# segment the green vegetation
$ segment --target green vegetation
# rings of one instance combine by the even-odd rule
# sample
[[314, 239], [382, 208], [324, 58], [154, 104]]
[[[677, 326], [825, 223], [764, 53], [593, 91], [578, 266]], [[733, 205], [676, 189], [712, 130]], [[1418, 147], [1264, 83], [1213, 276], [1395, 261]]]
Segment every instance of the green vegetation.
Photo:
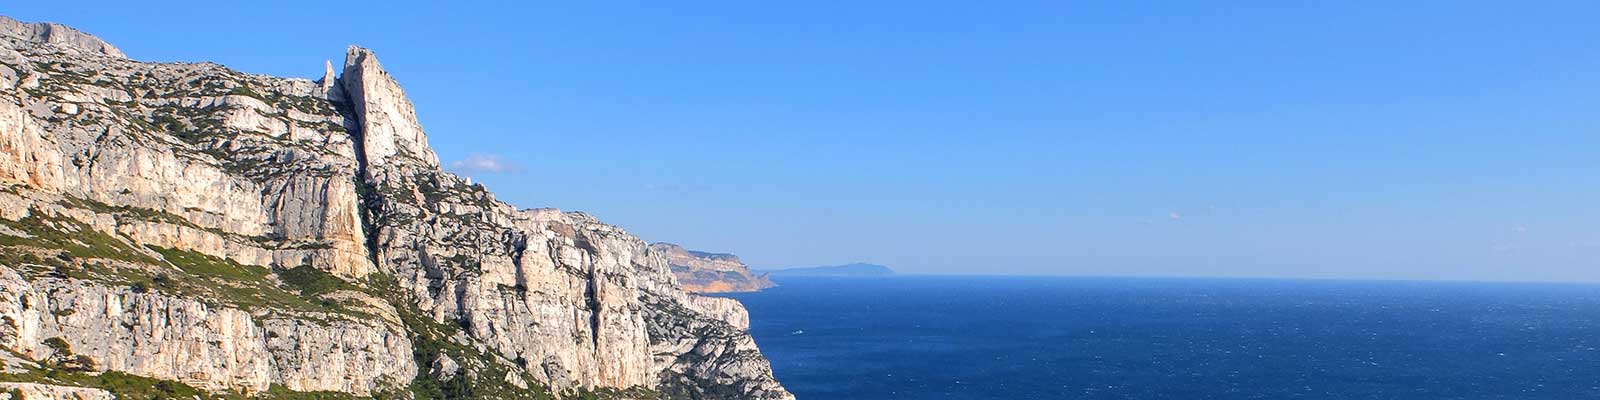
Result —
[[73, 65], [63, 62], [33, 62], [33, 69], [39, 72], [41, 77], [37, 88], [20, 88], [32, 97], [60, 99], [62, 94], [72, 92], [78, 92], [74, 86], [91, 84], [94, 80], [90, 75], [71, 69]]
[[[556, 398], [548, 388], [523, 372], [522, 378], [531, 387], [524, 389], [510, 385], [502, 378], [516, 370], [508, 361], [491, 354], [480, 352], [475, 348], [455, 342], [449, 338], [460, 332], [460, 327], [439, 323], [407, 308], [401, 308], [400, 315], [412, 337], [414, 358], [420, 368], [409, 389], [417, 400], [474, 398], [550, 400]], [[616, 399], [630, 399], [647, 400], [664, 398], [660, 393], [643, 387], [624, 389], [605, 388], [568, 390], [561, 393], [561, 399], [607, 400]], [[439, 380], [428, 374], [429, 366], [442, 354], [456, 361], [463, 369], [449, 380]], [[523, 365], [527, 362], [519, 358], [516, 362]], [[466, 372], [473, 369], [475, 374]]]
[[100, 213], [115, 215], [119, 220], [128, 219], [135, 219], [147, 221], [163, 222], [192, 227], [199, 229], [201, 228], [183, 217], [160, 210], [123, 205], [118, 207], [94, 200], [72, 197], [66, 197], [57, 203], [66, 206], [91, 210]]
[[[413, 355], [419, 367], [417, 374], [410, 386], [410, 390], [417, 400], [430, 399], [488, 398], [503, 399], [532, 399], [547, 400], [555, 398], [546, 388], [532, 382], [529, 389], [522, 389], [511, 385], [503, 379], [513, 369], [497, 357], [479, 351], [475, 348], [458, 343], [449, 339], [460, 331], [459, 327], [441, 324], [414, 311], [402, 308], [400, 315], [412, 337]], [[464, 369], [448, 380], [439, 380], [428, 374], [429, 366], [441, 355], [449, 356]], [[533, 382], [531, 377], [524, 376], [524, 381]], [[469, 368], [477, 373], [468, 373]]]
[[[247, 395], [232, 391], [210, 393], [181, 382], [151, 378], [114, 371], [92, 374], [81, 371], [72, 371], [50, 368], [31, 368], [25, 373], [0, 374], [0, 382], [30, 382], [66, 386], [97, 388], [109, 391], [118, 399], [131, 400], [238, 400], [261, 399], [304, 400], [350, 400], [362, 398], [345, 393], [321, 391], [315, 392], [296, 392], [277, 384], [271, 385], [267, 392]], [[21, 395], [13, 391], [13, 396]]]
[[436, 204], [442, 202], [446, 197], [445, 190], [450, 188], [443, 188], [437, 185], [438, 176], [431, 174], [418, 174], [415, 178], [416, 189], [423, 195], [427, 204]]
[[161, 254], [165, 260], [192, 276], [202, 278], [210, 278], [234, 281], [265, 281], [270, 271], [264, 267], [241, 264], [231, 260], [212, 256], [192, 251], [150, 246], [146, 246]]
[[161, 106], [151, 110], [150, 124], [157, 128], [157, 132], [165, 132], [188, 143], [197, 145], [206, 144], [202, 140], [211, 138], [220, 135], [231, 137], [237, 136], [237, 132], [231, 132], [225, 129], [218, 113], [213, 112], [212, 107], [198, 108], [171, 106]]
[[45, 367], [68, 372], [85, 372], [93, 370], [95, 364], [91, 358], [83, 355], [75, 355], [72, 351], [69, 344], [62, 337], [51, 337], [42, 343], [53, 351], [50, 359], [44, 361]]
[[179, 382], [155, 379], [114, 371], [110, 371], [94, 375], [79, 371], [70, 371], [52, 368], [31, 368], [25, 373], [0, 374], [0, 381], [11, 382], [31, 382], [67, 386], [87, 387], [105, 389], [113, 394], [119, 399], [148, 399], [152, 400], [183, 399], [220, 399], [225, 397], [210, 396], [191, 386]]
[[70, 353], [70, 346], [62, 337], [52, 337], [47, 339], [42, 343], [49, 348], [55, 353]]
[[[339, 112], [332, 103], [324, 99], [308, 96], [297, 96], [287, 95], [276, 92], [269, 92], [262, 100], [268, 104], [280, 109], [293, 109], [305, 113], [313, 115], [339, 115]], [[341, 132], [345, 131], [342, 126], [338, 126], [336, 130]]]
[[663, 399], [662, 394], [656, 391], [640, 387], [634, 387], [625, 389], [605, 388], [600, 388], [592, 390], [584, 390], [570, 391], [563, 394], [563, 399], [574, 400], [601, 400], [624, 399], [650, 400]]
[[297, 288], [300, 295], [304, 297], [313, 297], [340, 290], [355, 290], [360, 291], [361, 289], [347, 282], [324, 271], [308, 265], [304, 265], [289, 269], [278, 271], [279, 279], [291, 287]]
[[[284, 287], [275, 284], [267, 267], [241, 264], [235, 261], [186, 250], [147, 246], [152, 251], [160, 255], [158, 259], [124, 241], [101, 232], [70, 218], [49, 216], [36, 209], [28, 217], [15, 221], [0, 219], [0, 224], [27, 236], [0, 235], [0, 260], [11, 266], [33, 266], [19, 271], [35, 276], [42, 275], [95, 281], [128, 286], [138, 293], [154, 292], [232, 305], [246, 310], [267, 309], [332, 313], [365, 319], [368, 314], [346, 308], [335, 302], [319, 300], [314, 297], [341, 289], [360, 289], [322, 271], [306, 266], [279, 271], [287, 276]], [[152, 210], [129, 207], [113, 207], [85, 200], [74, 200], [72, 205], [123, 215], [138, 215], [142, 218], [167, 220], [187, 224], [180, 217]], [[118, 261], [146, 265], [157, 270], [169, 263], [183, 272], [172, 274], [153, 273], [147, 268], [134, 268], [113, 266]]]
[[276, 241], [271, 238], [260, 236], [249, 236], [228, 232], [215, 228], [202, 227], [181, 216], [160, 210], [125, 205], [115, 206], [94, 200], [74, 197], [64, 197], [58, 204], [71, 207], [87, 209], [100, 213], [113, 215], [120, 221], [142, 221], [157, 222], [178, 225], [209, 232], [222, 236], [253, 242], [265, 246], [269, 245]]
[[67, 255], [71, 257], [94, 259], [106, 259], [153, 264], [157, 261], [123, 241], [96, 230], [81, 222], [68, 218], [47, 216], [39, 210], [32, 210], [29, 216], [17, 221], [13, 221], [0, 219], [0, 224], [28, 234], [33, 237], [23, 237], [0, 235], [0, 246], [30, 246], [65, 250]]
[[[347, 393], [326, 391], [299, 392], [290, 390], [280, 384], [271, 384], [267, 393], [260, 397], [284, 400], [339, 400], [356, 399], [361, 398]], [[383, 398], [386, 396], [375, 396], [379, 398]]]
[[[217, 228], [202, 227], [181, 216], [160, 210], [125, 205], [113, 206], [99, 201], [68, 196], [56, 202], [61, 205], [74, 208], [86, 209], [102, 214], [110, 214], [120, 222], [135, 221], [146, 221], [177, 225], [205, 231], [232, 239], [251, 242], [268, 248], [280, 240], [263, 236], [250, 236], [227, 232]], [[154, 263], [153, 259], [143, 254], [135, 254], [133, 258], [121, 257], [99, 257], [135, 262]], [[20, 242], [38, 247], [55, 248], [64, 248], [53, 243], [33, 243], [31, 239], [23, 238]], [[65, 218], [43, 218], [55, 221], [66, 221], [68, 225], [73, 225], [74, 230], [85, 225], [77, 221]], [[301, 244], [298, 248], [332, 248], [329, 245], [318, 243]], [[134, 248], [112, 238], [124, 250]], [[60, 230], [58, 226], [41, 226], [41, 228]], [[0, 235], [0, 245], [6, 244], [4, 235]], [[4, 220], [0, 224], [14, 225]], [[91, 229], [90, 234], [100, 234]], [[27, 220], [15, 222], [21, 225]], [[37, 210], [31, 214], [40, 214]]]
[[373, 318], [370, 314], [347, 308], [340, 304], [314, 297], [337, 289], [356, 288], [324, 272], [307, 265], [279, 272], [289, 274], [284, 286], [275, 285], [270, 277], [271, 271], [264, 267], [241, 264], [235, 261], [191, 251], [148, 246], [185, 273], [180, 277], [170, 278], [162, 284], [151, 283], [151, 287], [190, 298], [219, 300], [246, 310], [304, 311], [339, 314], [358, 319]]
[[265, 97], [255, 91], [248, 86], [244, 85], [240, 85], [229, 89], [228, 94], [235, 95], [239, 95], [254, 98], [270, 104]]

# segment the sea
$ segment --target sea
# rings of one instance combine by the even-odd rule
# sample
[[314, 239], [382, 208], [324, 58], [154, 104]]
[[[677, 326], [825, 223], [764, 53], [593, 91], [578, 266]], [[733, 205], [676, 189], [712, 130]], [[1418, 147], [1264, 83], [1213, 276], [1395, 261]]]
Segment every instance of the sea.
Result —
[[731, 295], [750, 309], [752, 335], [771, 362], [777, 378], [801, 400], [988, 399], [1600, 399], [1600, 285], [1571, 284], [1218, 279], [1095, 278], [962, 276], [900, 276], [876, 278], [779, 278], [779, 286], [761, 292]]

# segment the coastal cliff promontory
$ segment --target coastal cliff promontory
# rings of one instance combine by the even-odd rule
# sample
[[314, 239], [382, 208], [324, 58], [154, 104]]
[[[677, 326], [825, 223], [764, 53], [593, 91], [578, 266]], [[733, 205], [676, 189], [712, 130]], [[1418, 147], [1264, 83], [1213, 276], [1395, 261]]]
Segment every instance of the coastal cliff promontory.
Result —
[[659, 242], [650, 245], [651, 249], [663, 254], [677, 279], [684, 289], [691, 292], [704, 293], [748, 292], [761, 290], [776, 285], [764, 274], [756, 275], [733, 254], [704, 252], [689, 250], [672, 243]]
[[154, 63], [131, 60], [109, 43], [65, 26], [0, 19], [0, 391], [36, 398], [214, 398], [228, 396], [287, 398], [593, 398], [791, 399], [749, 336], [744, 308], [734, 300], [696, 296], [678, 285], [665, 255], [623, 230], [582, 213], [519, 208], [499, 200], [486, 188], [443, 170], [402, 88], [370, 50], [351, 46], [340, 64], [327, 64], [318, 80], [253, 75], [212, 63]]

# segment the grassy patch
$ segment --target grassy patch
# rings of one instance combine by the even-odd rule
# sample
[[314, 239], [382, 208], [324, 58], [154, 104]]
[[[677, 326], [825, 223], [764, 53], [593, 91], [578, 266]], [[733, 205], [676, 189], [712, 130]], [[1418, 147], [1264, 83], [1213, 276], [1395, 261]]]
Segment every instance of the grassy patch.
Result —
[[338, 400], [357, 399], [362, 398], [347, 393], [326, 391], [299, 392], [290, 390], [280, 384], [272, 384], [266, 394], [258, 397], [285, 400]]
[[305, 265], [278, 271], [279, 279], [291, 287], [297, 289], [301, 296], [312, 297], [340, 290], [361, 290], [353, 285], [327, 272], [308, 265]]
[[117, 371], [109, 371], [98, 374], [92, 374], [55, 369], [30, 368], [27, 373], [0, 374], [0, 382], [25, 382], [104, 389], [110, 392], [118, 399], [147, 400], [237, 400], [260, 399], [313, 400], [350, 400], [363, 398], [346, 393], [321, 391], [313, 392], [301, 392], [289, 390], [281, 385], [272, 384], [267, 392], [247, 395], [232, 391], [213, 393], [204, 391], [184, 383], [129, 374]]
[[125, 242], [98, 231], [81, 222], [68, 218], [46, 216], [38, 210], [33, 210], [28, 217], [15, 221], [0, 219], [0, 223], [16, 230], [24, 232], [33, 237], [21, 237], [0, 235], [0, 245], [13, 246], [30, 246], [44, 248], [65, 250], [70, 257], [108, 259], [153, 264], [158, 261]]
[[111, 214], [122, 220], [135, 219], [139, 220], [161, 222], [192, 227], [202, 229], [187, 219], [164, 211], [130, 206], [114, 206], [98, 201], [73, 197], [65, 197], [59, 204], [77, 208], [88, 209], [103, 214]]
[[314, 268], [305, 266], [281, 271], [290, 275], [284, 286], [276, 285], [271, 278], [271, 271], [264, 267], [243, 264], [230, 260], [190, 251], [149, 246], [185, 273], [180, 276], [169, 277], [168, 283], [152, 287], [190, 298], [218, 300], [245, 310], [268, 310], [318, 312], [344, 315], [358, 320], [373, 318], [370, 314], [347, 308], [336, 302], [319, 299], [314, 296], [338, 289], [355, 287], [342, 281], [330, 282], [339, 279]]
[[179, 382], [155, 379], [113, 371], [92, 375], [81, 372], [73, 372], [57, 369], [30, 369], [28, 373], [12, 374], [0, 374], [0, 381], [11, 382], [29, 382], [67, 386], [75, 386], [105, 389], [120, 399], [217, 399], [225, 397], [210, 396], [191, 386]]
[[268, 103], [266, 98], [249, 87], [247, 86], [242, 85], [231, 88], [228, 92], [228, 94], [235, 95], [239, 95], [253, 98], [260, 100], [264, 103]]
[[161, 254], [166, 260], [192, 276], [196, 277], [248, 282], [261, 281], [266, 281], [270, 272], [267, 268], [259, 266], [241, 264], [235, 261], [191, 251], [151, 246], [146, 246]]

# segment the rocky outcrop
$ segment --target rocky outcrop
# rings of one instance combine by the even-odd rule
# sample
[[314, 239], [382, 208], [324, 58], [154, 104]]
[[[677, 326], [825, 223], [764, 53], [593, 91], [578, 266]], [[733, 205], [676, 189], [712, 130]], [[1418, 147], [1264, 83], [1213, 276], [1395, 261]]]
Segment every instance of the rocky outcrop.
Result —
[[238, 308], [212, 306], [203, 300], [152, 293], [147, 289], [111, 286], [83, 280], [43, 277], [30, 282], [9, 267], [0, 267], [0, 308], [0, 345], [32, 359], [49, 359], [64, 351], [47, 344], [53, 339], [65, 343], [70, 354], [86, 356], [93, 360], [93, 369], [116, 371], [185, 383], [205, 390], [222, 391], [264, 392], [274, 383], [299, 391], [337, 391], [367, 396], [382, 386], [408, 381], [415, 372], [408, 339], [398, 329], [326, 315], [296, 318], [277, 316], [259, 318]]
[[[771, 368], [743, 327], [724, 320], [699, 318], [703, 310], [687, 307], [680, 303], [660, 301], [646, 308], [652, 336], [651, 351], [657, 355], [655, 361], [662, 369], [660, 373], [662, 393], [674, 398], [794, 398], [774, 381], [747, 378], [753, 376], [772, 376]], [[737, 315], [744, 316], [743, 307], [738, 307]], [[724, 306], [737, 305], [730, 300]]]
[[[121, 371], [161, 379], [181, 381], [209, 390], [241, 389], [247, 391], [265, 391], [273, 380], [273, 366], [262, 335], [249, 314], [237, 309], [213, 308], [197, 300], [134, 292], [128, 287], [111, 287], [70, 280], [45, 278], [37, 281], [31, 297], [44, 299], [31, 305], [39, 307], [38, 336], [46, 339], [57, 338], [68, 344], [71, 354], [89, 356], [97, 369]], [[61, 351], [45, 345], [43, 341], [19, 342], [13, 349], [33, 359], [46, 359]]]
[[[697, 319], [721, 322], [728, 311], [700, 309], [676, 283], [662, 255], [649, 249], [645, 242], [616, 227], [604, 224], [587, 215], [548, 209], [519, 210], [494, 198], [485, 188], [439, 169], [407, 101], [369, 51], [352, 47], [347, 57], [343, 88], [366, 131], [376, 130], [378, 135], [364, 135], [360, 141], [366, 149], [365, 176], [370, 187], [368, 220], [376, 228], [373, 253], [415, 305], [437, 322], [461, 326], [467, 335], [491, 345], [502, 358], [517, 361], [535, 381], [547, 382], [559, 390], [578, 387], [657, 388], [668, 365], [658, 361], [652, 347], [650, 299], [689, 310]], [[738, 379], [764, 382], [774, 390], [744, 394], [744, 398], [786, 397], [767, 369]]]
[[391, 158], [404, 157], [416, 162], [422, 166], [439, 166], [438, 158], [427, 145], [426, 138], [416, 118], [414, 108], [398, 84], [382, 67], [374, 54], [369, 50], [352, 45], [347, 50], [343, 74], [340, 81], [360, 127], [363, 159], [369, 164], [389, 162]]
[[698, 297], [680, 288], [665, 255], [634, 236], [582, 213], [517, 208], [498, 200], [485, 188], [442, 170], [404, 92], [368, 49], [350, 47], [339, 75], [329, 62], [320, 81], [243, 74], [212, 63], [145, 63], [128, 60], [107, 43], [69, 28], [0, 20], [0, 345], [41, 366], [127, 373], [215, 391], [332, 391], [364, 396], [526, 398], [607, 388], [666, 393], [688, 398], [790, 399], [747, 334], [748, 316], [735, 300]]
[[733, 254], [711, 253], [689, 250], [672, 243], [659, 242], [650, 245], [652, 249], [664, 255], [678, 281], [686, 291], [700, 293], [741, 292], [758, 291], [775, 285], [765, 274], [756, 275]]
[[120, 50], [108, 43], [98, 38], [64, 25], [53, 23], [25, 23], [6, 16], [0, 16], [0, 35], [7, 36], [21, 41], [50, 43], [73, 49], [78, 49], [116, 57], [126, 57]]
[[393, 387], [412, 380], [418, 367], [411, 356], [411, 343], [405, 333], [384, 324], [374, 324], [343, 319], [321, 320], [298, 318], [268, 318], [260, 322], [265, 338], [266, 348], [271, 352], [276, 371], [273, 381], [293, 390], [304, 391], [330, 391], [367, 395], [385, 387]]

